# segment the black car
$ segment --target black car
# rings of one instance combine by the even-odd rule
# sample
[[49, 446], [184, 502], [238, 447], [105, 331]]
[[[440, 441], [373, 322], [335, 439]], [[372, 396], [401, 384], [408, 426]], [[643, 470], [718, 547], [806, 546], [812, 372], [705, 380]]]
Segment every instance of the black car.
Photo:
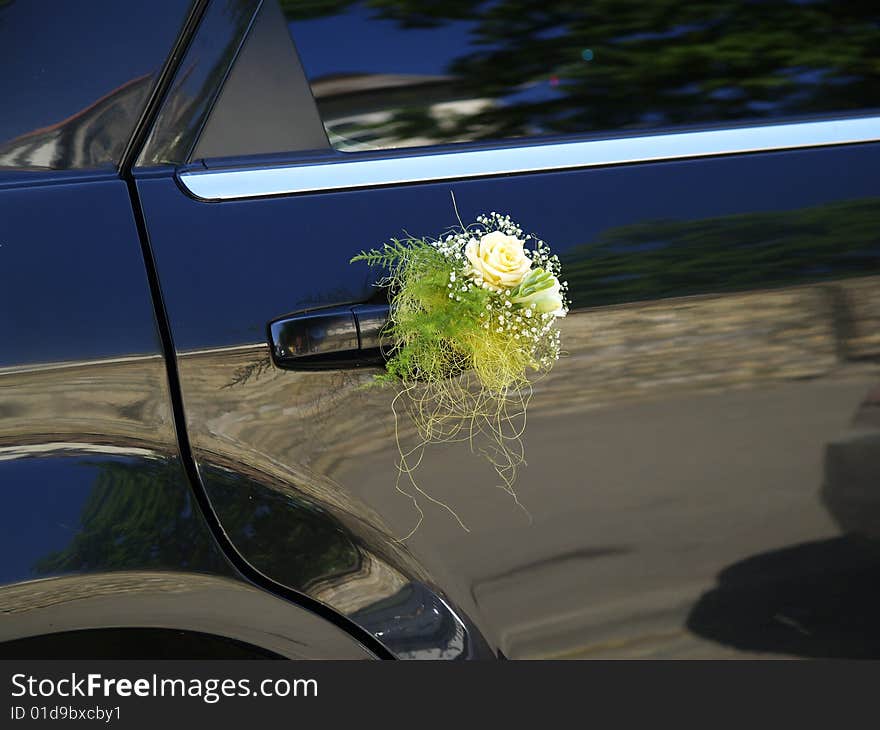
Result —
[[[0, 657], [598, 658], [602, 657], [880, 656], [880, 553], [877, 549], [880, 423], [867, 413], [880, 375], [880, 9], [870, 2], [788, 1], [405, 2], [401, 0], [165, 0], [149, 3], [0, 1]], [[398, 454], [388, 389], [367, 387], [383, 364], [364, 336], [386, 321], [389, 295], [373, 268], [348, 263], [360, 251], [402, 235], [431, 236], [490, 211], [504, 212], [554, 246], [567, 279], [572, 308], [561, 324], [563, 354], [549, 375], [534, 384], [515, 501], [482, 458], [459, 442], [430, 447], [419, 465], [421, 524], [412, 501], [395, 489]]]

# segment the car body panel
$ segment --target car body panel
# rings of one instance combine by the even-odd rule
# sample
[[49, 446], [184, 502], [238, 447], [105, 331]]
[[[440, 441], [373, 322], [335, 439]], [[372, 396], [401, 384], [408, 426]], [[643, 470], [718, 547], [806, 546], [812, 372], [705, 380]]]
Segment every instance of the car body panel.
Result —
[[[867, 144], [352, 191], [213, 202], [193, 200], [166, 173], [138, 181], [176, 347], [187, 427], [198, 463], [220, 462], [231, 471], [266, 474], [261, 509], [276, 518], [273, 541], [288, 545], [282, 494], [321, 505], [410, 554], [425, 576], [472, 619], [494, 647], [510, 657], [742, 656], [729, 638], [705, 629], [687, 632], [688, 617], [729, 564], [791, 546], [804, 546], [804, 556], [839, 538], [819, 498], [825, 444], [836, 438], [877, 376], [878, 283], [876, 145]], [[389, 390], [363, 388], [377, 370], [281, 371], [271, 366], [261, 334], [267, 322], [285, 312], [368, 300], [378, 272], [347, 263], [356, 252], [400, 234], [433, 235], [456, 223], [450, 191], [464, 220], [491, 209], [506, 212], [553, 245], [563, 261], [575, 308], [561, 324], [565, 354], [549, 377], [536, 384], [525, 439], [527, 462], [516, 488], [523, 510], [495, 486], [491, 467], [460, 445], [430, 448], [417, 474], [422, 489], [455, 509], [471, 530], [468, 534], [442, 508], [422, 500], [426, 520], [402, 546], [393, 542], [409, 533], [417, 518], [410, 501], [394, 490], [396, 451]], [[296, 577], [266, 542], [261, 570], [339, 608], [342, 598], [321, 592], [321, 579]], [[760, 619], [769, 625], [742, 648], [748, 656], [775, 651], [774, 632], [796, 631], [784, 619], [793, 608], [782, 603]], [[818, 576], [792, 550], [792, 573], [808, 581], [831, 579], [827, 564]], [[839, 630], [833, 619], [806, 609], [805, 624], [818, 634]], [[811, 639], [803, 633], [785, 652], [810, 654]], [[339, 581], [340, 565], [326, 571], [326, 580]], [[878, 647], [870, 632], [864, 646]]]
[[[27, 183], [0, 188], [0, 333], [0, 480], [4, 502], [0, 516], [0, 643], [0, 655], [18, 651], [19, 642], [53, 634], [89, 630], [151, 628], [184, 630], [233, 639], [286, 657], [367, 658], [373, 655], [338, 626], [244, 579], [224, 554], [201, 511], [179, 457], [170, 390], [133, 211], [125, 183], [113, 174], [62, 174], [58, 177], [18, 176]], [[63, 656], [66, 639], [60, 639], [56, 650]]]
[[161, 0], [148, 6], [126, 6], [112, 0], [96, 0], [84, 6], [59, 9], [56, 3], [36, 0], [25, 3], [3, 3], [0, 9], [0, 44], [4, 49], [4, 72], [0, 84], [0, 94], [5, 104], [0, 126], [0, 168], [38, 169], [115, 169], [156, 87], [162, 69], [190, 9], [191, 0]]
[[[880, 654], [874, 617], [878, 603], [876, 391], [880, 368], [880, 121], [844, 98], [852, 137], [830, 115], [737, 127], [736, 138], [765, 142], [723, 146], [730, 130], [686, 127], [664, 136], [639, 128], [615, 132], [610, 147], [595, 134], [433, 146], [430, 138], [415, 152], [344, 153], [331, 150], [317, 113], [357, 99], [314, 99], [275, 0], [194, 3], [163, 66], [43, 135], [15, 144], [6, 159], [41, 169], [0, 169], [0, 477], [7, 508], [0, 513], [0, 646], [19, 653], [57, 633], [59, 652], [93, 631], [179, 631], [237, 642], [260, 653], [303, 658], [591, 658], [866, 657]], [[375, 366], [281, 371], [271, 360], [266, 325], [287, 313], [385, 300], [380, 271], [349, 262], [354, 254], [400, 235], [432, 236], [492, 210], [507, 213], [560, 254], [574, 308], [560, 324], [564, 353], [551, 374], [534, 384], [515, 500], [499, 486], [489, 463], [461, 443], [430, 447], [416, 473], [424, 519], [397, 480], [398, 445], [416, 437], [390, 410], [394, 387], [374, 387]], [[350, 185], [356, 161], [381, 159], [382, 180]], [[624, 148], [626, 157], [564, 158], [569, 153]], [[90, 167], [88, 151], [110, 150], [97, 168], [75, 173], [53, 167]], [[871, 78], [846, 77], [835, 88], [870, 89]], [[787, 99], [796, 106], [819, 92], [810, 77], [797, 77], [810, 94]], [[246, 114], [261, 115], [259, 140], [250, 135]]]

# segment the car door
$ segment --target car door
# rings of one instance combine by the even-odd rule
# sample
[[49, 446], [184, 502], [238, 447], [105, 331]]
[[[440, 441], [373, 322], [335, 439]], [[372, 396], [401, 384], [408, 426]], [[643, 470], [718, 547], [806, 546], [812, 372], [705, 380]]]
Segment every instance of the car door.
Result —
[[[127, 187], [116, 171], [189, 11], [189, 2], [165, 2], [162, 16], [122, 9], [114, 2], [96, 2], [80, 8], [16, 2], [0, 6], [0, 45], [4, 50], [4, 69], [0, 89], [0, 293], [0, 482], [4, 505], [0, 513], [0, 595], [3, 615], [0, 641], [33, 641], [42, 634], [54, 634], [59, 655], [68, 644], [59, 632], [137, 625], [143, 618], [133, 606], [126, 617], [121, 608], [139, 580], [137, 571], [152, 569], [157, 580], [180, 566], [182, 553], [203, 570], [223, 569], [223, 559], [197, 515], [187, 508], [191, 500], [177, 456], [170, 401], [138, 232]], [[160, 551], [152, 540], [164, 529], [168, 539]], [[104, 642], [96, 635], [94, 652], [101, 653]]]
[[[692, 657], [877, 655], [880, 642], [869, 615], [876, 604], [877, 559], [866, 536], [876, 516], [877, 433], [850, 423], [878, 376], [880, 237], [880, 117], [873, 115], [879, 80], [870, 56], [878, 15], [864, 5], [764, 3], [463, 3], [338, 3], [241, 3], [241, 31], [211, 55], [207, 27], [200, 28], [135, 172], [174, 357], [190, 465], [233, 546], [256, 570], [358, 622], [400, 657]], [[287, 313], [350, 317], [351, 307], [382, 300], [377, 271], [348, 262], [358, 251], [404, 235], [433, 236], [490, 210], [503, 212], [553, 246], [569, 284], [573, 310], [561, 323], [564, 356], [534, 390], [524, 442], [527, 459], [511, 499], [487, 463], [461, 443], [431, 447], [419, 467], [421, 524], [411, 499], [395, 490], [397, 452], [390, 389], [365, 387], [380, 369], [332, 360], [312, 369], [280, 369], [270, 356], [268, 324]]]
[[4, 60], [0, 86], [0, 493], [0, 654], [5, 658], [126, 658], [287, 657], [366, 658], [374, 655], [345, 630], [252, 583], [228, 560], [201, 511], [179, 458], [171, 396], [138, 224], [125, 174], [166, 75], [198, 15], [199, 3], [177, 0], [140, 5], [101, 0], [85, 3], [30, 2], [0, 2], [0, 44]]

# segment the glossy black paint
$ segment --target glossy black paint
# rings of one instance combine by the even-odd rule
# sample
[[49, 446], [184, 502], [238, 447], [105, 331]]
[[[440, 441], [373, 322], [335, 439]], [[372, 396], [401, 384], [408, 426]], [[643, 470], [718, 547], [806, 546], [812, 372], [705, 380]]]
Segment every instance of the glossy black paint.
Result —
[[[348, 618], [374, 635], [399, 658], [492, 659], [493, 653], [471, 623], [443, 598], [440, 588], [422, 582], [430, 580], [405, 552], [388, 543], [387, 538], [365, 524], [354, 522], [334, 507], [309, 498], [296, 489], [253, 471], [248, 475], [238, 468], [214, 466], [200, 453], [200, 476], [220, 520], [235, 546], [254, 567], [287, 586], [295, 587], [334, 606], [333, 594], [350, 588]], [[376, 585], [388, 580], [389, 587]]]
[[[0, 513], [0, 643], [59, 632], [123, 627], [171, 627], [232, 638], [286, 656], [366, 657], [364, 650], [339, 629], [250, 583], [234, 568], [209, 529], [178, 459], [170, 396], [130, 204], [121, 180], [85, 178], [75, 185], [67, 175], [63, 183], [2, 190], [0, 201], [8, 256], [0, 274], [6, 305], [3, 310], [4, 363], [0, 369], [0, 483], [5, 507]], [[264, 616], [262, 627], [253, 626], [253, 615]]]
[[[880, 268], [876, 231], [878, 146], [861, 145], [383, 189], [212, 203], [190, 200], [169, 176], [144, 175], [138, 182], [176, 344], [187, 423], [198, 461], [223, 455], [236, 470], [272, 472], [283, 492], [306, 494], [325, 505], [340, 499], [342, 521], [368, 521], [388, 542], [410, 530], [414, 517], [393, 487], [394, 459], [387, 393], [362, 391], [370, 374], [281, 373], [266, 365], [258, 329], [279, 311], [360, 302], [373, 295], [376, 272], [347, 263], [353, 253], [400, 233], [432, 234], [454, 224], [450, 188], [465, 220], [484, 210], [511, 211], [527, 229], [552, 242], [570, 272], [575, 310], [562, 325], [568, 356], [533, 400], [527, 446], [533, 466], [521, 479], [535, 523], [529, 528], [511, 505], [490, 502], [480, 464], [443, 448], [421, 468], [426, 490], [474, 510], [471, 537], [436, 509], [407, 544], [432, 585], [440, 585], [506, 656], [593, 655], [581, 643], [610, 631], [628, 648], [642, 619], [622, 617], [613, 632], [604, 619], [578, 624], [592, 602], [627, 601], [635, 607], [654, 600], [651, 587], [666, 575], [670, 591], [680, 590], [665, 561], [668, 555], [709, 530], [725, 534], [716, 514], [725, 496], [696, 497], [719, 458], [733, 481], [753, 479], [746, 502], [730, 505], [728, 524], [756, 524], [768, 474], [795, 474], [795, 463], [813, 464], [817, 434], [833, 437], [830, 387], [848, 394], [874, 372], [871, 365], [849, 385], [833, 380], [803, 391], [804, 405], [821, 397], [829, 416], [820, 424], [790, 404], [787, 382], [822, 377], [833, 361], [873, 363], [876, 352], [840, 330], [826, 344], [824, 329], [807, 330], [797, 317], [825, 317], [826, 303], [838, 322], [869, 322], [850, 305]], [[726, 441], [749, 440], [747, 423], [775, 423], [788, 412], [804, 424], [761, 455], [726, 453]], [[818, 485], [786, 506], [792, 535], [819, 537]], [[669, 539], [653, 549], [653, 562], [627, 525], [644, 520]], [[308, 592], [311, 584], [288, 574], [280, 559], [262, 564], [264, 572]], [[747, 554], [769, 548], [781, 527], [738, 545]], [[604, 583], [604, 554], [620, 563], [624, 583]], [[669, 434], [665, 462], [654, 464], [656, 428]], [[698, 516], [692, 526], [679, 524], [689, 510], [660, 507], [691, 499]], [[624, 507], [612, 486], [622, 479], [638, 494]], [[633, 544], [619, 544], [598, 519], [615, 523]], [[729, 414], [712, 427], [696, 425], [716, 407]], [[723, 567], [721, 546], [693, 559]], [[269, 497], [260, 500], [267, 515], [290, 520]], [[184, 225], [196, 232], [182, 248], [173, 233]], [[764, 387], [773, 394], [762, 401], [738, 389]], [[590, 473], [607, 486], [589, 498]], [[703, 442], [699, 458], [687, 446], [699, 435]], [[818, 307], [815, 315], [797, 315], [800, 307]]]
[[[373, 657], [348, 636], [310, 613], [238, 580], [182, 571], [118, 571], [107, 573], [98, 572], [14, 584], [0, 589], [0, 608], [5, 616], [0, 631], [0, 656], [13, 659], [24, 654], [33, 657], [60, 658], [119, 657], [122, 651], [131, 650], [126, 659], [164, 655], [170, 658], [242, 658], [243, 651], [251, 656], [271, 654], [288, 658], [368, 659]], [[144, 647], [144, 639], [151, 634], [166, 642]], [[173, 632], [185, 632], [179, 644], [170, 643]], [[116, 638], [122, 644], [107, 645]]]
[[808, 658], [875, 659], [880, 651], [880, 632], [872, 618], [878, 608], [878, 592], [876, 588], [878, 557], [876, 546], [868, 545], [851, 536], [839, 536], [761, 553], [730, 565], [719, 574], [717, 585], [700, 597], [687, 617], [687, 628], [697, 635], [744, 652], [769, 653]]
[[[838, 438], [828, 444], [825, 451], [823, 484], [821, 493], [823, 502], [842, 530], [870, 543], [880, 541], [880, 494], [877, 489], [880, 484], [880, 391], [879, 384], [868, 393], [859, 405], [846, 429], [842, 431]], [[859, 356], [858, 352], [849, 354]]]
[[[375, 656], [344, 630], [291, 601], [254, 584], [237, 569], [212, 532], [179, 458], [172, 404], [136, 218], [126, 183], [114, 171], [41, 170], [4, 170], [0, 179], [0, 378], [0, 489], [5, 507], [0, 513], [0, 655], [83, 656], [86, 642], [99, 654], [116, 639], [136, 653], [142, 651], [145, 634], [182, 638], [177, 656], [228, 655], [359, 658]], [[107, 166], [118, 162], [140, 113], [122, 118], [109, 107], [90, 129], [101, 139], [86, 151], [112, 153]], [[161, 68], [189, 4], [179, 4], [180, 18], [151, 5], [151, 20], [168, 26], [168, 44], [157, 48], [152, 26], [140, 36]], [[81, 156], [79, 148], [69, 148], [51, 164], [90, 166], [95, 160]], [[89, 90], [85, 84], [57, 90], [52, 102], [65, 102]], [[108, 73], [126, 73], [130, 63], [109, 64], [101, 59]], [[141, 45], [130, 43], [132, 64], [141, 62]], [[99, 58], [97, 52], [77, 55], [85, 63]], [[121, 17], [106, 7], [108, 23]], [[69, 134], [72, 141], [92, 139]]]
[[0, 168], [55, 169], [112, 168], [117, 165], [191, 4], [189, 0], [162, 0], [156, 4], [130, 6], [110, 0], [96, 0], [85, 5], [60, 8], [56, 3], [31, 1], [9, 2], [0, 5], [0, 46], [4, 51], [4, 72], [0, 84], [0, 97], [5, 111], [0, 119]]
[[[359, 250], [388, 240], [405, 230], [414, 235], [432, 235], [456, 224], [449, 191], [453, 191], [463, 218], [471, 219], [484, 209], [517, 211], [523, 226], [550, 241], [569, 266], [602, 253], [603, 237], [619, 237], [626, 226], [642, 226], [642, 236], [665, 235], [670, 221], [701, 227], [702, 221], [758, 213], [779, 214], [845, 201], [865, 201], [868, 210], [877, 191], [871, 167], [880, 157], [877, 145], [855, 146], [658, 163], [472, 181], [206, 204], [187, 198], [171, 180], [143, 179], [139, 184], [147, 213], [162, 210], [161, 226], [168, 237], [167, 245], [154, 236], [154, 249], [161, 268], [169, 255], [177, 262], [161, 276], [169, 298], [169, 315], [177, 346], [183, 350], [236, 345], [260, 340], [262, 325], [283, 312], [365, 301], [375, 294], [373, 284], [379, 273], [347, 262]], [[660, 279], [646, 288], [645, 296], [631, 297], [627, 282], [607, 283], [608, 294], [594, 293], [591, 279], [573, 293], [575, 308], [643, 298], [714, 292], [729, 288], [739, 274], [755, 269], [747, 249], [752, 240], [740, 242], [741, 259], [723, 270], [704, 257], [706, 270], [686, 287]], [[794, 264], [791, 272], [777, 270], [752, 276], [738, 288], [823, 280], [841, 271], [840, 263], [825, 271], [796, 268], [811, 252], [805, 242], [800, 252], [779, 252]], [[619, 255], [625, 266], [630, 260], [637, 274], [640, 260], [652, 258], [652, 251], [624, 241]], [[186, 226], [195, 227], [187, 247], [176, 246], [169, 231]], [[876, 265], [871, 240], [861, 262], [843, 269], [851, 273]], [[799, 224], [795, 214], [776, 222], [789, 237]], [[711, 254], [714, 233], [700, 244]], [[309, 272], [293, 285], [290, 278], [300, 272]], [[234, 283], [226, 279], [232, 267], [236, 271]], [[241, 291], [243, 296], [229, 297], [228, 291]]]
[[243, 642], [194, 631], [155, 629], [88, 629], [64, 632], [5, 642], [0, 646], [0, 656], [5, 660], [37, 659], [42, 660], [178, 660], [224, 660], [283, 659], [284, 657]]
[[[390, 651], [402, 658], [699, 656], [877, 656], [880, 646], [873, 624], [878, 570], [876, 383], [880, 380], [879, 144], [755, 154], [218, 203], [195, 201], [180, 188], [175, 167], [187, 162], [240, 59], [260, 2], [208, 2], [196, 37], [178, 39], [183, 62], [167, 65], [169, 84], [134, 172], [6, 171], [0, 179], [0, 481], [7, 510], [0, 515], [0, 639], [15, 653], [50, 642], [75, 647], [81, 632], [166, 629], [210, 636], [203, 649], [230, 641], [283, 656], [365, 657]], [[353, 254], [406, 232], [431, 236], [456, 223], [451, 190], [464, 220], [489, 210], [505, 211], [555, 246], [570, 281], [575, 308], [562, 324], [566, 355], [535, 390], [526, 442], [530, 462], [517, 487], [530, 518], [497, 492], [485, 465], [458, 444], [430, 451], [418, 473], [425, 491], [455, 505], [473, 531], [467, 534], [435, 503], [414, 535], [412, 502], [395, 490], [395, 432], [388, 390], [367, 387], [376, 369], [281, 370], [274, 365], [265, 325], [287, 312], [365, 303], [380, 327], [385, 293], [373, 286], [380, 273], [348, 262]], [[206, 168], [273, 164], [288, 154], [206, 161]], [[269, 98], [255, 93], [253, 115]], [[250, 54], [246, 73], [261, 68]]]
[[467, 623], [439, 596], [436, 589], [415, 582], [405, 585], [399, 592], [380, 603], [354, 612], [351, 616], [354, 621], [372, 632], [401, 659], [458, 660], [493, 659], [495, 655], [474, 626]]
[[2, 463], [2, 479], [8, 494], [0, 521], [0, 549], [4, 556], [0, 584], [65, 574], [133, 570], [186, 570], [228, 576], [234, 575], [210, 534], [192, 498], [183, 471], [175, 458], [166, 456], [121, 456], [65, 450], [63, 454], [15, 459]]
[[[0, 238], [4, 286], [0, 287], [0, 328], [4, 333], [4, 345], [0, 350], [0, 366], [71, 361], [158, 352], [158, 338], [134, 220], [125, 184], [111, 174], [99, 177], [72, 174], [40, 185], [13, 187], [0, 191]], [[22, 305], [37, 300], [38, 306]]]
[[0, 608], [5, 617], [0, 633], [0, 656], [7, 658], [27, 657], [62, 658], [246, 658], [266, 656], [368, 658], [361, 647], [329, 624], [246, 583], [223, 555], [193, 499], [186, 477], [175, 457], [131, 447], [127, 449], [107, 444], [43, 444], [17, 448], [3, 444], [0, 474], [7, 506], [2, 513]]

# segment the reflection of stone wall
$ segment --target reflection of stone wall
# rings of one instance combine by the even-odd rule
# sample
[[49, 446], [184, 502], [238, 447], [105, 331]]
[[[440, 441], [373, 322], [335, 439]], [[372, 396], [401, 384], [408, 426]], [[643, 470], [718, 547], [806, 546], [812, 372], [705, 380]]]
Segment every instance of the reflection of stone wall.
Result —
[[[561, 321], [566, 355], [549, 376], [537, 384], [531, 413], [600, 407], [631, 398], [660, 397], [675, 392], [745, 387], [763, 382], [824, 376], [847, 360], [880, 359], [880, 277], [869, 277], [778, 290], [674, 299], [581, 310]], [[269, 356], [263, 345], [182, 355], [179, 359], [193, 444], [223, 462], [245, 462], [347, 512], [381, 523], [374, 511], [340, 493], [339, 485], [328, 477], [334, 462], [390, 445], [394, 427], [388, 409], [389, 389], [362, 387], [371, 380], [372, 371], [285, 372], [269, 367], [241, 379], [242, 369]], [[0, 446], [54, 441], [173, 446], [174, 439], [164, 367], [159, 356], [0, 369]]]
[[[825, 376], [851, 357], [880, 357], [880, 278], [875, 277], [766, 291], [673, 299], [576, 311], [561, 322], [566, 355], [548, 377], [537, 383], [530, 413], [577, 411], [606, 406], [625, 400], [662, 397], [675, 392], [709, 391], [752, 386], [768, 382]], [[393, 422], [389, 409], [390, 392], [387, 388], [364, 388], [371, 378], [371, 371], [284, 372], [270, 367], [235, 385], [237, 371], [268, 356], [266, 345], [255, 345], [253, 349], [221, 350], [182, 356], [180, 363], [192, 440], [200, 449], [253, 463], [265, 472], [297, 483], [303, 490], [347, 510], [366, 515], [373, 512], [363, 504], [356, 507], [329, 476], [337, 463], [393, 445]]]
[[627, 399], [661, 396], [675, 392], [743, 387], [765, 382], [824, 376], [847, 359], [880, 356], [880, 278], [873, 277], [825, 284], [729, 295], [692, 297], [582, 310], [571, 315], [562, 322], [564, 348], [568, 355], [536, 389], [540, 395], [533, 400], [533, 413], [544, 409], [571, 410]]
[[64, 363], [6, 368], [0, 370], [0, 448], [47, 442], [71, 442], [89, 444], [111, 444], [118, 447], [175, 448], [175, 439], [165, 367], [161, 356], [147, 356], [78, 363]]
[[87, 629], [158, 627], [229, 637], [295, 659], [323, 658], [344, 659], [362, 659], [371, 656], [344, 632], [313, 613], [297, 609], [288, 602], [243, 581], [202, 574], [149, 571], [121, 571], [59, 577], [0, 586], [0, 642], [57, 632]]
[[359, 610], [367, 608], [383, 598], [387, 598], [396, 594], [409, 583], [401, 574], [386, 564], [376, 560], [365, 554], [356, 574], [349, 573], [332, 579], [322, 580], [309, 586], [306, 592], [312, 597], [349, 616]]
[[12, 584], [0, 588], [0, 614], [6, 615], [31, 611], [53, 606], [62, 605], [77, 601], [124, 594], [178, 594], [219, 585], [226, 586], [232, 582], [227, 579], [193, 573], [168, 573], [141, 571], [119, 571], [93, 574], [84, 579], [80, 576], [43, 579]]
[[841, 326], [844, 330], [846, 354], [849, 359], [880, 358], [880, 280], [877, 276], [843, 282], [833, 285], [840, 293], [842, 298], [843, 320]]
[[[784, 380], [821, 377], [841, 365], [848, 353], [861, 357], [880, 356], [880, 278], [873, 277], [776, 290], [664, 300], [576, 311], [561, 322], [566, 355], [549, 376], [536, 384], [530, 412], [570, 412], [603, 407], [626, 400], [664, 397], [675, 392], [713, 391]], [[331, 478], [337, 464], [393, 446], [393, 425], [388, 388], [365, 388], [374, 371], [292, 372], [269, 367], [243, 380], [236, 375], [269, 355], [266, 346], [186, 354], [179, 360], [193, 445], [220, 458], [245, 461], [347, 511], [378, 519], [373, 510], [355, 500]]]

